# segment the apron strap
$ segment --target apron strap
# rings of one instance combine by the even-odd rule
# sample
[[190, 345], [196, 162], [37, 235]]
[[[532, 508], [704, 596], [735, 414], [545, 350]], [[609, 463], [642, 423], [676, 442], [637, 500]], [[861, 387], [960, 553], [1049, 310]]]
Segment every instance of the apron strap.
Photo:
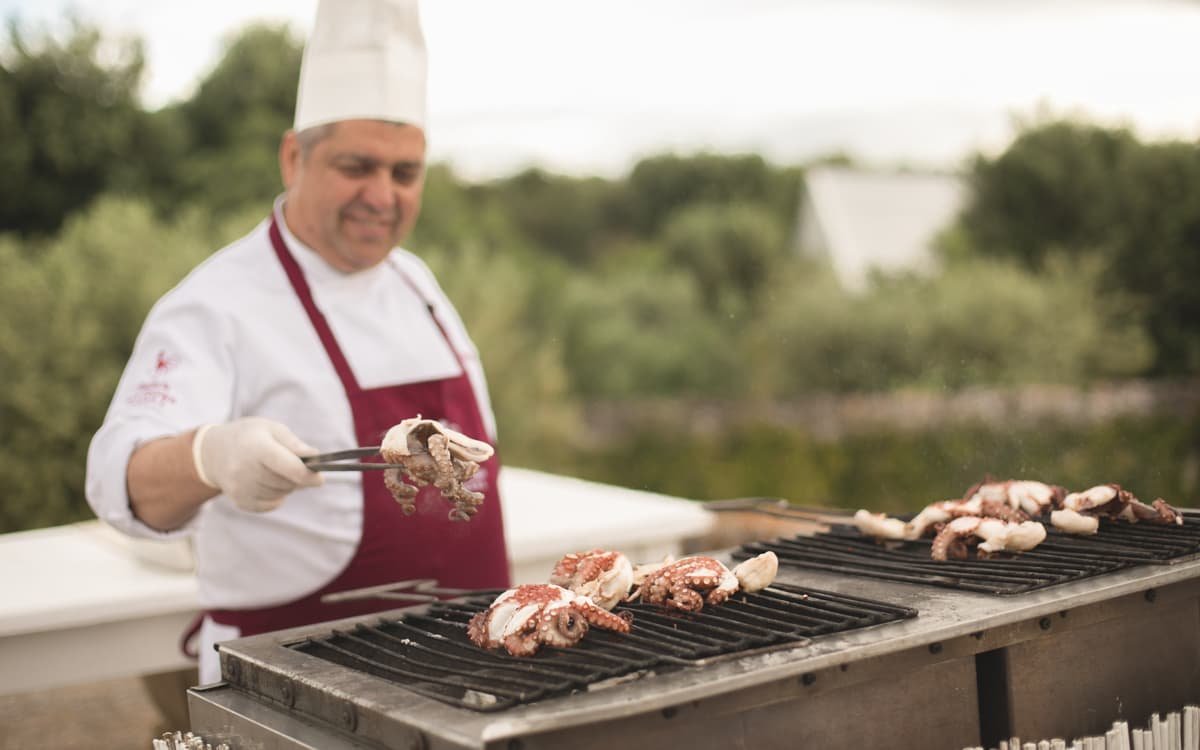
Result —
[[397, 263], [393, 262], [392, 267], [417, 297], [423, 301], [431, 319], [446, 343], [460, 368], [463, 375], [470, 378], [470, 376], [463, 359], [436, 313], [434, 305], [418, 286], [402, 268]]
[[314, 327], [347, 394], [359, 393], [361, 389], [326, 319], [315, 303], [308, 284], [298, 264], [287, 248], [274, 215], [272, 215], [269, 235], [273, 248]]
[[207, 613], [201, 610], [193, 619], [182, 635], [179, 645], [181, 652], [186, 656], [192, 659], [198, 659], [198, 650], [193, 642], [200, 630], [204, 619]]

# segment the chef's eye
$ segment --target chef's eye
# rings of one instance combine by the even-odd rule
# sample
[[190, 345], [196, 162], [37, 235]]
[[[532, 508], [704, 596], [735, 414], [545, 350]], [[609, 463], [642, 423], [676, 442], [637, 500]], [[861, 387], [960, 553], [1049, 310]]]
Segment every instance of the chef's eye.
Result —
[[370, 172], [371, 167], [369, 164], [358, 162], [353, 162], [349, 163], [343, 163], [338, 165], [338, 170], [345, 175], [351, 177], [359, 177], [364, 176]]
[[402, 185], [409, 185], [415, 182], [419, 178], [421, 171], [419, 167], [406, 165], [395, 167], [392, 172], [392, 178], [395, 183]]

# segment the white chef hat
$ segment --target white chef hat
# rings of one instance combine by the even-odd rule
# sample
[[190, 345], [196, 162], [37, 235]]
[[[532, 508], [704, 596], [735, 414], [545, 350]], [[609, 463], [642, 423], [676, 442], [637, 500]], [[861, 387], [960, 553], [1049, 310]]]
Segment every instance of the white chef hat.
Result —
[[412, 124], [423, 128], [425, 124], [427, 64], [425, 44], [419, 18], [417, 0], [320, 0], [312, 32], [303, 53], [294, 124], [296, 131], [344, 119], [374, 119]]

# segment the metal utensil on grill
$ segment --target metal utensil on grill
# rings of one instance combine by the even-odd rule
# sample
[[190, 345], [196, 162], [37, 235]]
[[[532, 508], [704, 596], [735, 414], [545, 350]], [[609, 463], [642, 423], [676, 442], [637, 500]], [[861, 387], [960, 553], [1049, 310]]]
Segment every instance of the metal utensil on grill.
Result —
[[814, 508], [792, 505], [787, 499], [774, 497], [741, 497], [707, 501], [701, 503], [702, 508], [715, 512], [750, 512], [783, 519], [829, 524], [851, 524], [853, 516], [851, 511], [837, 508]]
[[445, 596], [458, 596], [472, 592], [468, 589], [441, 587], [436, 579], [410, 579], [326, 594], [321, 597], [321, 603], [328, 604], [363, 599], [377, 598], [382, 599], [405, 600], [415, 603], [439, 601]]
[[352, 461], [348, 460], [380, 455], [380, 446], [370, 446], [319, 454], [302, 458], [303, 463], [312, 471], [359, 471], [382, 470], [392, 468], [402, 468], [402, 465], [389, 463]]

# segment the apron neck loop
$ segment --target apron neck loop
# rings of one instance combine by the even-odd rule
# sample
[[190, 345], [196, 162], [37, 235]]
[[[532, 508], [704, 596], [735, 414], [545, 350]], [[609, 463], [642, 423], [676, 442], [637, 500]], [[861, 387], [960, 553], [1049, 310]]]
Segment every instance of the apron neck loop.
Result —
[[361, 393], [359, 385], [323, 313], [317, 308], [309, 286], [296, 260], [289, 251], [283, 238], [276, 219], [273, 214], [269, 231], [269, 235], [272, 246], [296, 294], [308, 316], [339, 378], [348, 394]]

